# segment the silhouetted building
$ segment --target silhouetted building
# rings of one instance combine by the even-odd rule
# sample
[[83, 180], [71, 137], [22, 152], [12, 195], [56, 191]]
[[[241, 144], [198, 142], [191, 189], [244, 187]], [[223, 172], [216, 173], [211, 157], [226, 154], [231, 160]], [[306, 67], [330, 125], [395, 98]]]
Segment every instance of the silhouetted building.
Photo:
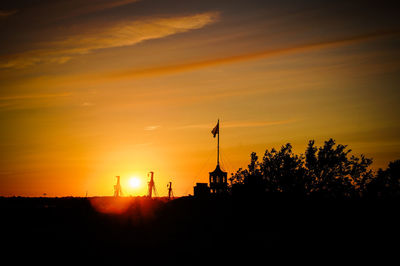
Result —
[[219, 119], [217, 124], [211, 132], [214, 138], [218, 136], [217, 141], [218, 139], [217, 146], [217, 165], [214, 171], [209, 173], [209, 180], [210, 188], [207, 183], [197, 183], [194, 189], [194, 196], [200, 196], [209, 195], [210, 193], [215, 194], [223, 194], [228, 191], [227, 176], [227, 172], [222, 171], [220, 167], [219, 158], [219, 140], [220, 132]]
[[227, 181], [227, 172], [222, 171], [219, 164], [218, 163], [214, 171], [209, 173], [209, 180], [211, 193], [226, 193], [227, 191], [228, 186]]
[[205, 197], [209, 195], [210, 193], [210, 189], [207, 183], [196, 183], [196, 186], [194, 188], [194, 196], [197, 197]]

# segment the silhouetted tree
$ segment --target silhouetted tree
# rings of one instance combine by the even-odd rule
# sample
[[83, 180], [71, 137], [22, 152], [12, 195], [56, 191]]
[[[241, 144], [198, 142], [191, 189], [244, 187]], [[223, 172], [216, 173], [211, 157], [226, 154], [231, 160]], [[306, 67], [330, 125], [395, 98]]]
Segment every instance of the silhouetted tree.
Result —
[[239, 169], [230, 179], [233, 185], [242, 185], [246, 187], [246, 191], [252, 193], [279, 192], [304, 193], [305, 182], [304, 157], [295, 155], [292, 151], [292, 147], [289, 143], [283, 146], [279, 152], [274, 149], [270, 151], [266, 150], [261, 164], [258, 160], [258, 156], [253, 152], [251, 155], [251, 160], [248, 169]]
[[240, 168], [239, 169], [235, 174], [232, 174], [231, 178], [228, 180], [230, 180], [232, 184], [241, 184], [248, 183], [252, 178], [256, 178], [256, 176], [260, 176], [258, 157], [255, 152], [252, 152], [250, 158], [251, 156], [250, 164], [248, 165], [248, 169], [244, 169]]
[[260, 175], [260, 166], [258, 161], [258, 157], [255, 152], [252, 152], [251, 155], [251, 160], [249, 166], [248, 164], [249, 174], [251, 176], [256, 176]]
[[306, 150], [306, 165], [307, 174], [312, 181], [310, 185], [310, 193], [316, 193], [331, 197], [353, 197], [360, 194], [364, 188], [365, 181], [372, 177], [372, 170], [367, 169], [372, 164], [372, 159], [367, 158], [363, 155], [359, 158], [353, 155], [349, 158], [348, 156], [351, 150], [347, 149], [347, 145], [336, 144], [333, 139], [330, 139], [325, 142], [323, 147], [317, 148], [313, 145], [316, 143], [312, 140], [310, 141]]
[[297, 155], [293, 153], [291, 144], [288, 143], [280, 148], [280, 152], [273, 149], [270, 151], [266, 150], [264, 155], [262, 164], [260, 166], [263, 178], [266, 182], [266, 190], [272, 192], [304, 193], [305, 185], [304, 155]]
[[352, 155], [350, 159], [349, 170], [349, 178], [353, 187], [353, 189], [349, 191], [349, 196], [353, 197], [357, 196], [361, 196], [366, 190], [366, 185], [373, 177], [373, 171], [369, 168], [372, 163], [373, 162], [371, 158], [366, 158], [362, 153], [359, 158]]
[[247, 175], [248, 177], [248, 170], [240, 168], [235, 172], [237, 173], [232, 173], [230, 179], [229, 177], [229, 182], [230, 180], [232, 186], [235, 185], [242, 185], [244, 184], [244, 180]]
[[367, 196], [371, 197], [386, 198], [391, 198], [400, 197], [400, 160], [395, 160], [397, 161], [390, 162], [388, 168], [385, 170], [379, 169], [376, 176], [374, 178], [370, 178], [369, 182], [365, 184]]
[[246, 193], [260, 194], [265, 192], [265, 183], [261, 172], [260, 165], [258, 161], [258, 157], [255, 152], [251, 152], [251, 158], [249, 166], [248, 164], [248, 169], [244, 169], [240, 168], [236, 173], [232, 175], [230, 179], [232, 186], [238, 188], [239, 186], [243, 188], [244, 186]]
[[[321, 148], [316, 147], [313, 140], [309, 141], [305, 154], [297, 155], [293, 153], [291, 144], [287, 143], [278, 151], [273, 148], [270, 152], [267, 148], [261, 163], [258, 160], [258, 156], [253, 151], [248, 169], [240, 168], [230, 179], [234, 186], [243, 186], [247, 192], [251, 193], [268, 192], [284, 192], [293, 195], [321, 195], [325, 197], [333, 197], [337, 198], [350, 197], [359, 197], [366, 189], [368, 184], [372, 185], [373, 174], [369, 167], [372, 163], [372, 159], [366, 158], [363, 154], [359, 157], [350, 154], [351, 150], [347, 149], [346, 145], [336, 144], [333, 139], [328, 139]], [[381, 175], [388, 175], [388, 173], [382, 171]], [[377, 179], [375, 181], [376, 187], [380, 181]], [[395, 169], [395, 165], [391, 168]]]

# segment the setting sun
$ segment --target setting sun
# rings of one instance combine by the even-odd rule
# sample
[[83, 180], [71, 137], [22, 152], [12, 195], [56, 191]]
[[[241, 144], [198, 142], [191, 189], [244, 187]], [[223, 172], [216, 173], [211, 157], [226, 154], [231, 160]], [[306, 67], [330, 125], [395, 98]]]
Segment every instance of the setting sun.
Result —
[[141, 186], [141, 182], [140, 178], [136, 177], [133, 177], [129, 179], [129, 186], [132, 188], [139, 188]]

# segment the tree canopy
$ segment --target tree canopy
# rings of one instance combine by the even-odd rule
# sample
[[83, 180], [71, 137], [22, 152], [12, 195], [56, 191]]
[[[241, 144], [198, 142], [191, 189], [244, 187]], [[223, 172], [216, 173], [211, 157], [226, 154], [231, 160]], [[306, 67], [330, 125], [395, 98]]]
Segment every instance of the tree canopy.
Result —
[[338, 144], [332, 139], [328, 139], [322, 147], [317, 147], [314, 140], [310, 140], [304, 154], [297, 155], [293, 152], [291, 143], [284, 145], [278, 150], [274, 149], [266, 150], [261, 161], [255, 152], [251, 153], [250, 162], [247, 169], [240, 169], [232, 175], [230, 179], [233, 191], [244, 191], [257, 194], [264, 193], [286, 193], [291, 195], [316, 196], [335, 198], [382, 197], [398, 197], [400, 185], [400, 160], [391, 162], [386, 170], [380, 169], [376, 175], [370, 167], [373, 161], [362, 154], [359, 156], [353, 155], [346, 145]]

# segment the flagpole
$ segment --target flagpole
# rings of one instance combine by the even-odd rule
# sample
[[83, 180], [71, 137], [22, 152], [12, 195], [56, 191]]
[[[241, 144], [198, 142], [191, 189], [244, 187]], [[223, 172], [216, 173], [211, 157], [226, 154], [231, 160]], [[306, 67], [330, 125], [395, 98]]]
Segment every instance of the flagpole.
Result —
[[218, 120], [218, 137], [217, 152], [217, 164], [219, 167], [219, 141], [220, 133], [219, 118]]

